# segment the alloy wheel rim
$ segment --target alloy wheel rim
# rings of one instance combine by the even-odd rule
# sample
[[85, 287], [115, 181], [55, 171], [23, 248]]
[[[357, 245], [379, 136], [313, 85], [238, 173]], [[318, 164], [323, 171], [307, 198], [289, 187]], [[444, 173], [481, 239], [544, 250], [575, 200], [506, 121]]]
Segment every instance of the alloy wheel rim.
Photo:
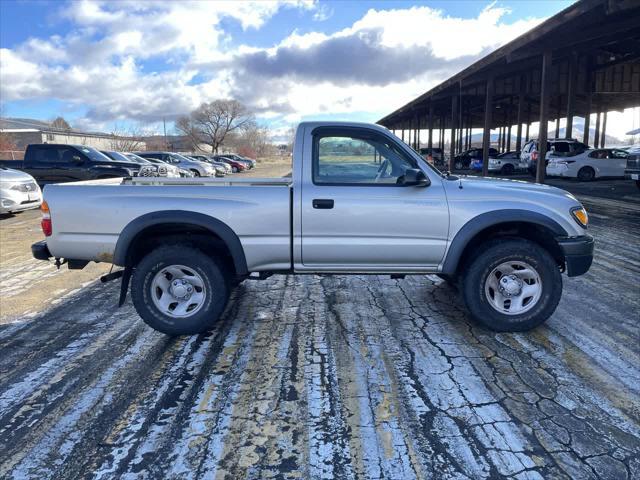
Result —
[[539, 302], [542, 292], [542, 284], [540, 276], [536, 269], [526, 262], [518, 261], [508, 261], [500, 264], [492, 270], [485, 280], [485, 296], [492, 308], [500, 313], [508, 315], [520, 315], [532, 309]]
[[203, 307], [207, 294], [203, 278], [192, 268], [182, 265], [170, 265], [163, 268], [154, 275], [150, 288], [151, 297], [155, 306], [165, 315], [176, 318], [185, 318], [193, 316]]

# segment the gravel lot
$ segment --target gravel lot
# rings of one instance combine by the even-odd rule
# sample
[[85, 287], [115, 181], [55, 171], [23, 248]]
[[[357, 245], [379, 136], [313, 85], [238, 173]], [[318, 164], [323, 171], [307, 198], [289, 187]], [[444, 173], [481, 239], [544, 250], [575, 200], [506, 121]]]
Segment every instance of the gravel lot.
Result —
[[640, 195], [630, 181], [601, 181], [586, 185], [563, 181], [551, 181], [576, 193], [589, 211], [597, 243], [595, 263], [587, 275], [565, 281], [565, 293], [556, 313], [544, 327], [524, 334], [496, 334], [474, 325], [462, 310], [455, 291], [434, 276], [417, 276], [395, 281], [383, 276], [276, 276], [264, 282], [246, 282], [237, 289], [217, 330], [205, 335], [173, 339], [146, 328], [129, 303], [117, 310], [117, 281], [104, 285], [92, 281], [107, 267], [96, 265], [79, 274], [31, 260], [27, 245], [40, 238], [37, 212], [0, 219], [1, 242], [0, 363], [0, 478], [499, 478], [640, 478]]

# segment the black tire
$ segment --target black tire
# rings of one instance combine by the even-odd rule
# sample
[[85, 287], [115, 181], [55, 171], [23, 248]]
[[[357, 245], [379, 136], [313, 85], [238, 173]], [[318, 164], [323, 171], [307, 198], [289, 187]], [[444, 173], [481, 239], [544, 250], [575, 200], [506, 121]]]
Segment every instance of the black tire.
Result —
[[510, 164], [505, 164], [501, 169], [501, 174], [506, 176], [513, 175], [513, 174], [515, 170], [514, 166]]
[[583, 167], [577, 172], [577, 177], [579, 181], [583, 181], [585, 182], [594, 180], [595, 176], [595, 172], [593, 168], [591, 167], [585, 166], [587, 167]]
[[194, 174], [195, 177], [199, 177], [201, 176], [198, 170], [194, 169], [191, 169], [193, 170], [189, 170]]
[[[545, 322], [555, 310], [561, 297], [562, 289], [562, 277], [559, 269], [553, 257], [544, 249], [537, 244], [527, 240], [512, 238], [504, 238], [489, 241], [478, 248], [481, 253], [466, 266], [461, 283], [464, 301], [473, 318], [482, 325], [494, 331], [509, 332], [525, 331], [536, 327]], [[511, 315], [499, 312], [490, 304], [485, 291], [485, 284], [487, 278], [496, 267], [511, 260], [525, 262], [534, 268], [540, 277], [542, 291], [538, 300], [531, 308], [521, 314]]]
[[[155, 329], [168, 335], [185, 335], [201, 333], [213, 328], [226, 306], [230, 292], [230, 280], [225, 270], [215, 259], [196, 248], [182, 245], [165, 245], [157, 248], [143, 258], [134, 269], [131, 284], [131, 292], [133, 303], [138, 313], [146, 324]], [[158, 308], [151, 297], [151, 287], [153, 279], [158, 272], [171, 265], [183, 265], [194, 271], [203, 279], [205, 296], [202, 306], [199, 311], [190, 316], [181, 318], [167, 315]]]

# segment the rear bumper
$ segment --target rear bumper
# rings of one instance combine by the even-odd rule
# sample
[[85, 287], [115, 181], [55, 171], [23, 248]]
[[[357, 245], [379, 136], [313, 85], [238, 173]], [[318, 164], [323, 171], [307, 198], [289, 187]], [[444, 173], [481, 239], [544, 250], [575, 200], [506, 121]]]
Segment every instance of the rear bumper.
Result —
[[31, 245], [32, 254], [35, 259], [42, 260], [49, 260], [52, 256], [45, 241], [41, 241], [35, 243]]
[[588, 271], [593, 261], [594, 239], [589, 235], [575, 237], [567, 237], [559, 238], [558, 242], [564, 254], [566, 263], [567, 275], [571, 277], [582, 275]]

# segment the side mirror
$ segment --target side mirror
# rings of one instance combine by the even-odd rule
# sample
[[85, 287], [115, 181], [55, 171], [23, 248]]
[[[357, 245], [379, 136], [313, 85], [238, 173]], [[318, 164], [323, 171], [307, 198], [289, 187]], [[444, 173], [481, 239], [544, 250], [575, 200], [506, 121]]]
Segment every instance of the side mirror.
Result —
[[418, 169], [407, 169], [404, 174], [401, 178], [402, 180], [401, 184], [405, 186], [419, 186], [426, 187], [431, 184], [430, 180], [422, 170]]
[[75, 154], [72, 158], [72, 163], [76, 165], [80, 165], [84, 163], [82, 158], [80, 156], [76, 155]]

